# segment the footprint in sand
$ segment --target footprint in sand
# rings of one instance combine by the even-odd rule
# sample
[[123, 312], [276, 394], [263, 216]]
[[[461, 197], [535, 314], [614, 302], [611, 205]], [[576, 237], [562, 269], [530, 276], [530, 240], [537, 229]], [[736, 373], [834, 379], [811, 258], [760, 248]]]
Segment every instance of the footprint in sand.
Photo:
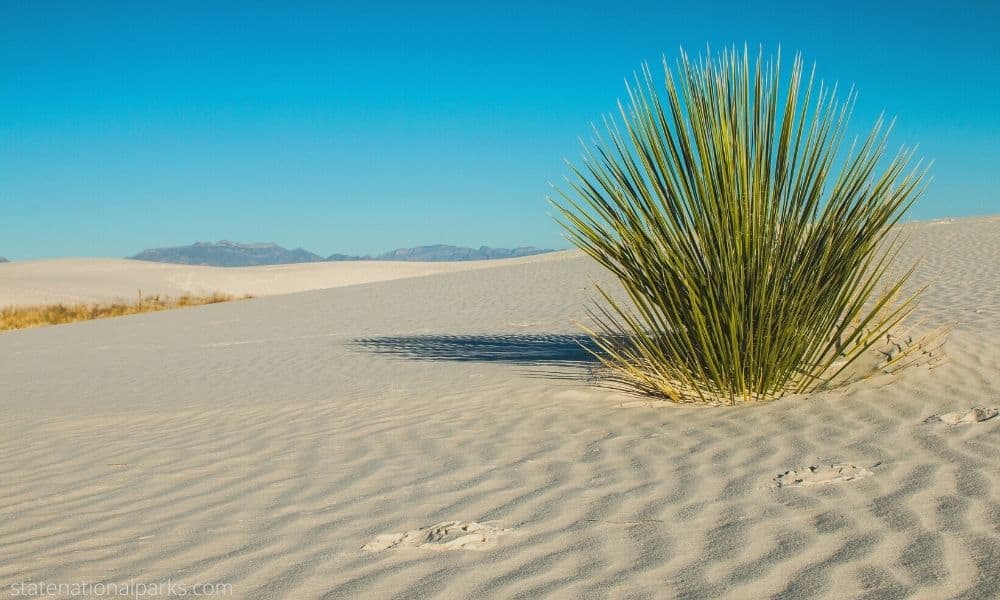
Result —
[[925, 420], [925, 422], [933, 422], [938, 421], [950, 425], [956, 425], [969, 424], [988, 420], [997, 416], [1000, 412], [997, 408], [981, 407], [974, 407], [970, 409], [951, 412], [932, 416]]
[[363, 551], [373, 553], [399, 547], [412, 547], [436, 551], [459, 550], [485, 550], [496, 546], [500, 539], [511, 534], [512, 530], [499, 527], [494, 524], [458, 521], [447, 521], [432, 526], [405, 532], [380, 535], [362, 547]]
[[819, 466], [810, 466], [797, 471], [793, 470], [781, 474], [774, 478], [774, 487], [786, 487], [819, 485], [839, 483], [863, 478], [874, 474], [869, 469], [845, 463]]

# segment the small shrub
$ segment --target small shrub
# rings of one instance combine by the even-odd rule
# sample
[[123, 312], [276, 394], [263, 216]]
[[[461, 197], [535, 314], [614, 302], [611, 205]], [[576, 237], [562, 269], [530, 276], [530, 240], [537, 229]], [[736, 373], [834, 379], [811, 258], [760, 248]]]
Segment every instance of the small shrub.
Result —
[[902, 296], [901, 289], [913, 268], [896, 277], [886, 276], [901, 243], [892, 228], [922, 192], [927, 170], [912, 164], [915, 150], [903, 148], [892, 158], [885, 157], [890, 127], [880, 117], [869, 134], [842, 153], [842, 144], [856, 96], [853, 91], [841, 103], [835, 90], [802, 78], [803, 59], [796, 56], [788, 78], [781, 77], [780, 59], [751, 58], [746, 49], [691, 61], [682, 50], [675, 75], [664, 59], [665, 99], [661, 100], [648, 65], [628, 88], [629, 104], [619, 104], [622, 126], [612, 116], [605, 119], [607, 139], [596, 128], [593, 149], [585, 149], [583, 168], [573, 166], [568, 188], [554, 202], [570, 240], [618, 277], [630, 302], [623, 302], [604, 289], [586, 329], [597, 345], [596, 355], [616, 381], [638, 391], [678, 401], [755, 401], [813, 389], [840, 374], [912, 310], [917, 294]]

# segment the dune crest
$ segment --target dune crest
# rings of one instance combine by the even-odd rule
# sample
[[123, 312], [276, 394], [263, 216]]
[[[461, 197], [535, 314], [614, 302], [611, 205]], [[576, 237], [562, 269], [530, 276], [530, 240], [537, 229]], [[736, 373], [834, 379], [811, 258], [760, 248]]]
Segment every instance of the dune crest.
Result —
[[554, 260], [567, 251], [518, 258], [453, 262], [405, 262], [379, 261], [303, 263], [244, 267], [217, 267], [173, 264], [123, 259], [59, 259], [10, 262], [0, 266], [0, 306], [41, 304], [134, 301], [138, 295], [171, 297], [220, 293], [235, 296], [270, 296], [462, 271]]

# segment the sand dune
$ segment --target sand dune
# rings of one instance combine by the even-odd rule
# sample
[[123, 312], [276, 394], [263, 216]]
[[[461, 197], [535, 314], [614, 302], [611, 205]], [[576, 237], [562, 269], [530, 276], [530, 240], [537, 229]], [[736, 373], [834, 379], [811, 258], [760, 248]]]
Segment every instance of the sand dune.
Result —
[[[206, 295], [218, 292], [240, 296], [248, 294], [256, 296], [283, 294], [419, 276], [522, 263], [533, 257], [486, 261], [438, 262], [347, 261], [232, 268], [180, 265], [121, 259], [64, 259], [23, 261], [0, 264], [0, 306], [66, 302], [105, 302], [136, 299], [140, 292], [144, 295], [179, 296], [185, 294]], [[556, 255], [541, 255], [536, 260], [551, 260]]]
[[1000, 218], [912, 226], [904, 258], [924, 257], [912, 285], [934, 282], [919, 310], [930, 323], [955, 323], [944, 363], [862, 381], [845, 389], [754, 406], [709, 408], [646, 403], [593, 385], [571, 321], [583, 317], [594, 279], [608, 280], [589, 260], [572, 252], [509, 264], [130, 317], [0, 334], [0, 597], [12, 597], [16, 582], [225, 582], [238, 598], [538, 598], [998, 598], [1000, 573], [1000, 418], [965, 419], [971, 409], [1000, 407]]

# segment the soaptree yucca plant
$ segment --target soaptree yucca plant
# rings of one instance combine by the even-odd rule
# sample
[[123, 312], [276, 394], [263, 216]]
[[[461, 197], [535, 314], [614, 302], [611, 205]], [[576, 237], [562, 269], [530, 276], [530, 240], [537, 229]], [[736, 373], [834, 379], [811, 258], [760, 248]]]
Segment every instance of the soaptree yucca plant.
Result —
[[923, 190], [927, 170], [913, 163], [914, 149], [902, 148], [894, 157], [885, 155], [890, 126], [880, 117], [871, 130], [848, 147], [843, 144], [856, 95], [853, 90], [840, 102], [836, 86], [814, 85], [814, 72], [803, 81], [803, 60], [797, 55], [787, 77], [783, 78], [779, 58], [750, 57], [746, 48], [692, 60], [682, 51], [674, 72], [664, 58], [665, 94], [662, 101], [648, 64], [627, 88], [629, 103], [619, 105], [621, 120], [605, 117], [606, 136], [595, 127], [592, 147], [585, 146], [583, 168], [572, 165], [568, 185], [553, 202], [571, 241], [619, 278], [629, 302], [598, 286], [601, 297], [585, 328], [596, 344], [593, 351], [614, 380], [634, 390], [678, 401], [740, 402], [771, 399], [789, 392], [804, 392], [835, 379], [912, 310], [917, 294], [902, 294], [902, 288], [913, 269], [891, 270], [901, 242], [893, 227]]

